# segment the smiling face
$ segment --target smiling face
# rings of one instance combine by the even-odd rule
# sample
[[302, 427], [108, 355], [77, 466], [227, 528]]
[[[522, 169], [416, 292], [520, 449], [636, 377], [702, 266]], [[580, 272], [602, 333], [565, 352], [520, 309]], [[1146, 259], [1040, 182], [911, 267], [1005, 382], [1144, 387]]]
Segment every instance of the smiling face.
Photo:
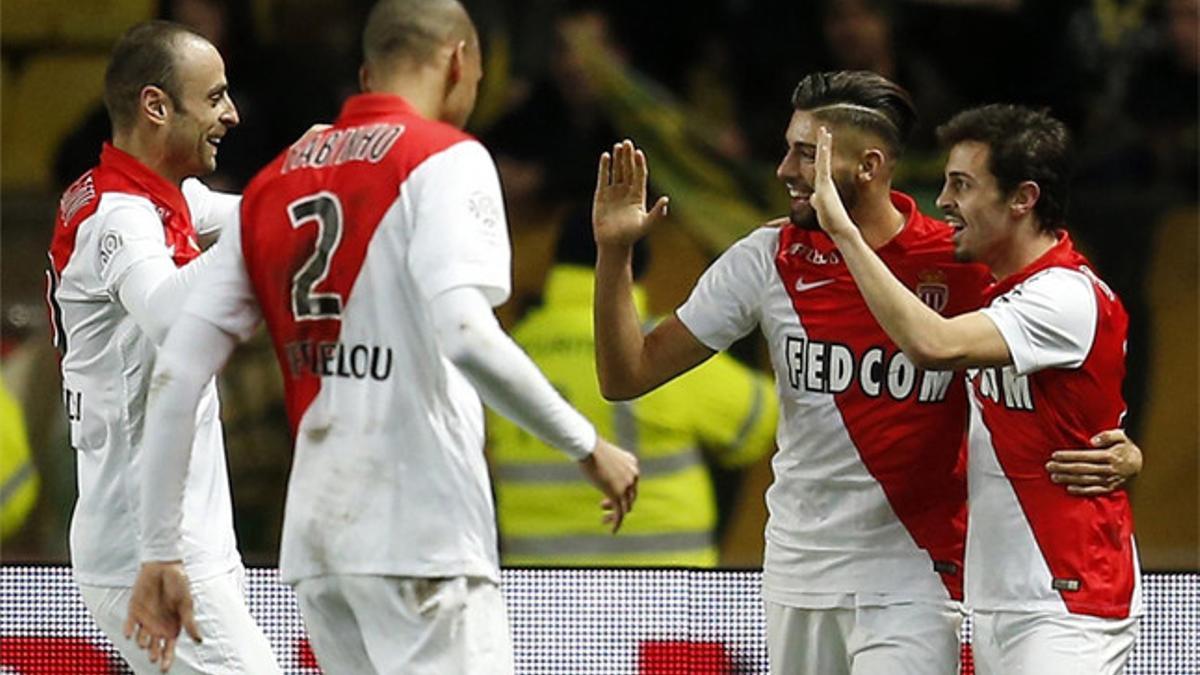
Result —
[[[792, 223], [805, 229], [819, 230], [819, 224], [814, 210], [809, 202], [815, 183], [815, 165], [817, 134], [822, 125], [829, 127], [809, 111], [797, 110], [793, 115], [785, 133], [787, 151], [777, 168], [776, 175], [784, 184], [791, 198], [790, 219]], [[848, 211], [852, 211], [858, 199], [858, 190], [853, 178], [854, 157], [850, 149], [854, 144], [847, 142], [846, 134], [840, 134], [841, 144], [835, 142], [832, 169], [834, 181], [842, 200]]]
[[966, 141], [955, 144], [950, 150], [945, 171], [945, 182], [936, 202], [954, 231], [955, 254], [958, 260], [988, 262], [1003, 246], [1012, 229], [1008, 199], [1000, 190], [996, 179], [989, 168], [990, 149], [986, 144], [976, 141]]
[[175, 53], [178, 91], [171, 101], [173, 112], [168, 121], [166, 132], [166, 160], [173, 174], [184, 176], [206, 175], [216, 170], [218, 147], [228, 130], [238, 124], [239, 120], [235, 105], [229, 96], [223, 61], [215, 48], [207, 41], [185, 37], [180, 39]]

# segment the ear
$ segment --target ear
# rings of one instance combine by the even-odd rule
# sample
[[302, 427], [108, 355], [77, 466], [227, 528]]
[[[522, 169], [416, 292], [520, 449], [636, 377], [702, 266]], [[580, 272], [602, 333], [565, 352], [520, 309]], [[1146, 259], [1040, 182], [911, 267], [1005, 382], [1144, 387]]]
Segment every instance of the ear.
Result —
[[1024, 181], [1015, 188], [1009, 200], [1009, 209], [1014, 218], [1020, 219], [1033, 212], [1040, 195], [1040, 188], [1035, 181]]
[[462, 78], [466, 60], [466, 54], [467, 44], [465, 40], [459, 40], [455, 45], [449, 56], [449, 66], [447, 76], [449, 85], [448, 89], [453, 88]]
[[164, 90], [154, 85], [145, 85], [139, 95], [139, 112], [157, 127], [166, 124], [169, 113], [173, 111], [173, 105], [170, 98]]
[[365, 62], [359, 67], [358, 75], [360, 91], [365, 92], [370, 92], [370, 72]]
[[881, 148], [873, 147], [868, 147], [861, 152], [857, 169], [856, 178], [861, 182], [866, 183], [876, 179], [880, 174], [886, 162], [886, 156]]

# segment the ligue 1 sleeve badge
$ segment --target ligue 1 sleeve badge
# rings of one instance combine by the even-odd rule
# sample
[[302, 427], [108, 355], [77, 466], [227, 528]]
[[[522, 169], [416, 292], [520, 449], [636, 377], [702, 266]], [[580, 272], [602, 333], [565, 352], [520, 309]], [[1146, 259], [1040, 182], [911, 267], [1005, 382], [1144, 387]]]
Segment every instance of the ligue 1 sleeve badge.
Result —
[[946, 282], [946, 274], [940, 269], [926, 269], [918, 273], [918, 282], [915, 289], [916, 295], [928, 306], [940, 314], [948, 304], [949, 294], [949, 288]]

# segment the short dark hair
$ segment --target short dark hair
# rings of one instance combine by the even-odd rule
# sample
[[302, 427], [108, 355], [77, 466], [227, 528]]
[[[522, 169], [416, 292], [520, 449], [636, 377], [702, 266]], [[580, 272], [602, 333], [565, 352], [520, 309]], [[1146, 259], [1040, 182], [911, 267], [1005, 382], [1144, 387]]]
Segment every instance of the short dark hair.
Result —
[[420, 63], [429, 60], [450, 36], [460, 33], [466, 37], [473, 27], [465, 10], [457, 0], [379, 0], [370, 11], [363, 32], [363, 44], [364, 60], [369, 63], [397, 59]]
[[830, 71], [810, 74], [802, 79], [793, 93], [792, 103], [795, 110], [812, 111], [818, 118], [834, 123], [844, 123], [871, 131], [884, 140], [893, 156], [901, 156], [917, 122], [916, 107], [909, 93], [902, 87], [872, 71]]
[[105, 74], [104, 102], [115, 130], [129, 128], [136, 120], [141, 90], [150, 84], [161, 88], [177, 106], [181, 98], [181, 88], [177, 71], [177, 43], [182, 36], [191, 36], [203, 40], [202, 36], [181, 24], [162, 20], [153, 20], [137, 24], [124, 33], [114, 46]]
[[962, 111], [937, 129], [938, 141], [947, 149], [960, 143], [974, 141], [989, 147], [988, 167], [1003, 194], [1011, 194], [1023, 181], [1034, 181], [1041, 191], [1034, 208], [1042, 230], [1051, 231], [1064, 227], [1069, 203], [1069, 188], [1072, 172], [1070, 133], [1064, 123], [1050, 115], [1048, 109], [1036, 109], [1010, 104], [991, 104]]

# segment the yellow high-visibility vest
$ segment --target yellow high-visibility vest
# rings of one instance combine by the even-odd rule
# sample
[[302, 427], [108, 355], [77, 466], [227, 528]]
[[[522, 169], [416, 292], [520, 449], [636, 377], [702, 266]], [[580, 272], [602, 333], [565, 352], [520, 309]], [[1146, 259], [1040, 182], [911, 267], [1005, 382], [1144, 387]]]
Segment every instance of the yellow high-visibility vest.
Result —
[[[513, 335], [560, 393], [597, 426], [597, 433], [638, 455], [641, 470], [637, 503], [616, 537], [601, 522], [600, 493], [586, 480], [575, 462], [500, 416], [489, 413], [489, 449], [497, 501], [502, 563], [512, 565], [662, 565], [710, 567], [717, 564], [716, 505], [712, 481], [702, 452], [708, 452], [720, 465], [737, 466], [751, 462], [772, 450], [778, 410], [777, 396], [771, 379], [721, 354], [659, 389], [631, 402], [610, 403], [601, 396], [595, 370], [592, 318], [593, 273], [589, 268], [561, 265], [550, 270], [542, 306], [529, 313], [513, 330]], [[639, 310], [645, 305], [641, 291], [634, 292]]]
[[0, 538], [6, 539], [18, 531], [35, 505], [38, 493], [38, 476], [31, 459], [31, 453], [23, 413], [18, 403], [0, 378]]

